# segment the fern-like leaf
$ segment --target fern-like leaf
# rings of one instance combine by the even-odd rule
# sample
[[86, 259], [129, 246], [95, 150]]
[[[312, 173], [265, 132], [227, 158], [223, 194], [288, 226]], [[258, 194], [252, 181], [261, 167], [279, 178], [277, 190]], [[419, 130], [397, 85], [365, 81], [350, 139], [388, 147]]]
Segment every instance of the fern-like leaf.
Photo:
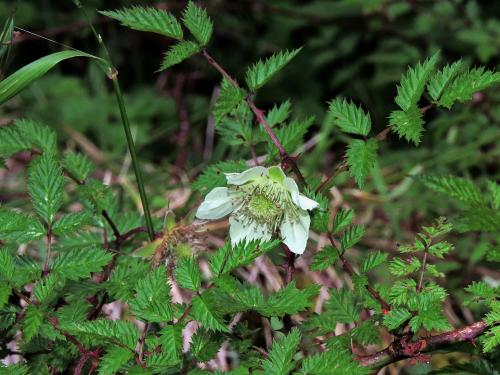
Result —
[[182, 62], [200, 51], [200, 46], [193, 42], [189, 40], [185, 40], [173, 45], [165, 55], [164, 59], [160, 68], [160, 71], [167, 69]]
[[246, 71], [246, 82], [250, 90], [254, 92], [256, 91], [264, 85], [277, 73], [282, 69], [301, 51], [302, 47], [291, 51], [283, 51], [273, 55], [265, 60], [260, 60]]
[[339, 127], [343, 132], [367, 136], [371, 129], [371, 119], [369, 114], [364, 112], [361, 107], [357, 107], [354, 103], [349, 102], [345, 99], [335, 99], [330, 102], [329, 107], [329, 111], [335, 125]]
[[207, 13], [205, 9], [200, 7], [196, 5], [190, 0], [183, 14], [183, 23], [188, 29], [201, 46], [206, 46], [211, 38], [213, 30], [212, 22]]
[[100, 11], [100, 13], [118, 21], [123, 25], [135, 30], [149, 32], [157, 33], [174, 39], [181, 40], [183, 39], [183, 33], [181, 25], [173, 15], [163, 10], [152, 8], [146, 8], [136, 6], [128, 8], [124, 8], [120, 10], [108, 11]]
[[273, 342], [272, 346], [266, 359], [261, 362], [264, 369], [264, 373], [267, 375], [287, 375], [294, 369], [295, 365], [293, 362], [293, 357], [295, 354], [301, 339], [300, 331], [294, 327], [287, 336], [282, 337]]
[[371, 171], [375, 165], [378, 147], [377, 141], [374, 139], [369, 139], [368, 141], [356, 140], [351, 141], [346, 154], [347, 160], [347, 164], [349, 167], [349, 174], [353, 177], [360, 188], [364, 188], [365, 181]]

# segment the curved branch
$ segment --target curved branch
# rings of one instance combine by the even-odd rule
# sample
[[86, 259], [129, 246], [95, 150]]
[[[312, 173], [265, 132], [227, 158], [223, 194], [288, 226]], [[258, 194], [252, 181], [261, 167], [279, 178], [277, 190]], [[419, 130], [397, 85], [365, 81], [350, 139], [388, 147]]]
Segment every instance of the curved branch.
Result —
[[355, 358], [361, 365], [378, 369], [390, 364], [406, 359], [417, 357], [423, 353], [431, 352], [439, 349], [448, 347], [453, 344], [467, 341], [471, 341], [485, 332], [489, 328], [483, 320], [477, 322], [459, 329], [450, 331], [437, 335], [419, 339], [413, 342], [408, 342], [406, 337], [401, 338], [394, 341], [385, 349], [370, 355], [362, 356], [358, 356]]

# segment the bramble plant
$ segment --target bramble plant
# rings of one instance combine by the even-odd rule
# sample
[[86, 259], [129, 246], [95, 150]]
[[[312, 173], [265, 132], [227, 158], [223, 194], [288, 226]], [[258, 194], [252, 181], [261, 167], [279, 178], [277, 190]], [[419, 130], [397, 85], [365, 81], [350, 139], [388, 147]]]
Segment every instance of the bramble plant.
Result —
[[[189, 184], [195, 194], [178, 205], [151, 213], [147, 169], [140, 166], [126, 101], [120, 89], [120, 77], [104, 41], [77, 0], [105, 57], [70, 49], [50, 54], [25, 66], [0, 81], [0, 105], [4, 105], [64, 60], [84, 57], [97, 65], [112, 84], [137, 187], [127, 184], [132, 203], [100, 178], [93, 157], [61, 148], [56, 130], [30, 118], [17, 118], [0, 128], [0, 163], [5, 172], [18, 155], [26, 157], [26, 187], [21, 199], [0, 206], [0, 352], [4, 359], [0, 374], [221, 374], [370, 374], [402, 361], [409, 365], [432, 362], [435, 353], [464, 352], [467, 362], [445, 361], [435, 373], [494, 374], [500, 363], [500, 294], [498, 278], [500, 218], [500, 185], [492, 178], [487, 181], [417, 170], [388, 187], [379, 164], [388, 135], [394, 134], [401, 147], [417, 148], [426, 138], [427, 115], [433, 110], [433, 123], [446, 120], [453, 110], [488, 92], [500, 82], [500, 73], [460, 61], [441, 63], [439, 51], [408, 69], [395, 89], [397, 109], [387, 114], [387, 126], [377, 133], [371, 115], [353, 100], [337, 96], [327, 103], [322, 127], [334, 130], [347, 147], [325, 174], [305, 166], [309, 156], [306, 137], [315, 117], [292, 118], [292, 102], [287, 100], [264, 111], [257, 103], [265, 85], [307, 51], [301, 47], [273, 54], [249, 66], [240, 82], [224, 66], [224, 55], [216, 61], [209, 46], [215, 29], [207, 9], [190, 1], [179, 15], [157, 8], [136, 6], [99, 12], [129, 29], [157, 34], [174, 41], [159, 65], [161, 72], [190, 60], [205, 64], [220, 75], [220, 84], [209, 115], [229, 158], [198, 168], [196, 180]], [[385, 228], [375, 227], [349, 206], [338, 202], [338, 185], [349, 184], [359, 200], [374, 199], [367, 187], [378, 192], [391, 220], [399, 213], [388, 205], [414, 183], [457, 204], [447, 220], [437, 211], [434, 219], [421, 222], [414, 236], [389, 250], [380, 243], [368, 244], [369, 251], [358, 251], [367, 237], [382, 237]], [[454, 243], [465, 237], [482, 244], [480, 256], [489, 277], [451, 285], [444, 282], [458, 267]], [[12, 14], [0, 34], [2, 62], [9, 53], [16, 23]], [[465, 317], [450, 312], [451, 296], [468, 310]], [[468, 107], [467, 117], [474, 116], [475, 107]], [[216, 361], [224, 352], [228, 362]], [[53, 111], [63, 110], [54, 104]]]

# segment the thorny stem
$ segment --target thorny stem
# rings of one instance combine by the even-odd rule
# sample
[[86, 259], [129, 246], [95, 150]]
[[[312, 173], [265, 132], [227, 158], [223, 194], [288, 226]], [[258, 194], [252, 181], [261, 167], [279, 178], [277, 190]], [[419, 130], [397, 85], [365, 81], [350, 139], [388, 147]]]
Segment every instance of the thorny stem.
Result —
[[[278, 150], [280, 154], [282, 166], [285, 168], [290, 167], [298, 178], [300, 185], [306, 186], [306, 182], [297, 164], [296, 159], [288, 154], [264, 116], [264, 111], [257, 107], [250, 94], [247, 93], [246, 101], [256, 118], [258, 122], [264, 129]], [[202, 50], [201, 53], [203, 57], [207, 60], [208, 64], [215, 68], [221, 75], [235, 87], [241, 89], [236, 80], [231, 77], [224, 68], [223, 68], [210, 56], [206, 50]]]
[[394, 341], [385, 349], [369, 355], [363, 356], [358, 356], [355, 358], [361, 365], [378, 369], [388, 365], [405, 359], [417, 357], [423, 353], [434, 351], [460, 342], [472, 341], [486, 331], [488, 328], [484, 321], [480, 321], [464, 327], [437, 335], [419, 339], [413, 342], [408, 342], [406, 337], [401, 338]]

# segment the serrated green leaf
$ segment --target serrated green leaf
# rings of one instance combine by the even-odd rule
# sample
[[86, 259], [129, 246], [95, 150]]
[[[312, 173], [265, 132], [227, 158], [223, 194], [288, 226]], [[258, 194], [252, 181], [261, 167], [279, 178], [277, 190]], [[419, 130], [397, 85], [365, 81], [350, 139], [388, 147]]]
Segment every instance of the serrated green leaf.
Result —
[[95, 56], [83, 52], [70, 50], [55, 53], [45, 56], [25, 66], [6, 78], [0, 82], [0, 105], [4, 103], [16, 95], [33, 82], [44, 75], [56, 65], [62, 61], [70, 58], [79, 57], [84, 57], [96, 60], [103, 64], [106, 64], [103, 60]]
[[129, 349], [117, 346], [114, 346], [109, 349], [106, 352], [99, 360], [99, 375], [112, 375], [116, 373], [128, 362], [134, 358], [134, 353]]
[[63, 278], [59, 275], [55, 273], [52, 273], [37, 282], [34, 289], [33, 294], [37, 301], [41, 304], [47, 304], [51, 302], [55, 298], [59, 292], [64, 286], [65, 283]]
[[493, 349], [500, 345], [500, 326], [495, 326], [490, 329], [486, 332], [484, 336], [483, 347], [483, 351], [486, 353], [493, 351]]
[[383, 320], [384, 325], [390, 330], [393, 330], [401, 326], [405, 322], [412, 316], [411, 312], [404, 308], [400, 308], [396, 309], [389, 310], [389, 313], [385, 314]]
[[344, 210], [340, 209], [335, 215], [333, 224], [332, 233], [335, 234], [339, 233], [341, 231], [351, 223], [353, 216], [353, 211], [351, 210]]
[[83, 154], [73, 153], [66, 153], [62, 161], [64, 169], [69, 172], [72, 176], [76, 178], [80, 181], [85, 181], [90, 174], [92, 173], [93, 169], [93, 165], [89, 158]]
[[8, 126], [0, 127], [0, 154], [3, 158], [7, 158], [16, 153], [20, 151], [27, 150], [32, 146], [17, 127], [13, 125]]
[[275, 240], [270, 242], [262, 243], [258, 241], [253, 241], [249, 243], [242, 242], [232, 247], [230, 243], [228, 242], [213, 255], [210, 260], [210, 269], [213, 275], [218, 276], [228, 273], [237, 268], [248, 264], [258, 257], [275, 248], [281, 241]]
[[291, 104], [290, 100], [286, 100], [286, 101], [282, 103], [278, 106], [276, 105], [267, 113], [266, 118], [268, 124], [272, 127], [279, 124], [284, 123], [288, 118], [291, 112]]
[[328, 313], [333, 317], [334, 317], [337, 322], [342, 323], [349, 323], [357, 321], [359, 318], [359, 311], [354, 297], [353, 292], [346, 289], [330, 289], [330, 298], [327, 302]]
[[410, 320], [409, 325], [413, 332], [417, 332], [422, 327], [429, 331], [434, 330], [445, 330], [450, 329], [450, 325], [446, 318], [443, 315], [441, 306], [432, 306], [425, 309], [418, 311], [417, 315]]
[[365, 229], [364, 226], [360, 225], [353, 225], [347, 229], [343, 235], [343, 236], [340, 241], [341, 243], [341, 248], [342, 252], [352, 247], [362, 239], [365, 233]]
[[5, 249], [0, 249], [0, 280], [9, 281], [13, 278], [15, 270], [14, 260], [11, 254]]
[[333, 99], [329, 105], [329, 111], [330, 117], [335, 125], [339, 127], [343, 132], [367, 136], [371, 129], [371, 119], [369, 114], [364, 112], [361, 107], [357, 107], [354, 103], [349, 102], [345, 99]]
[[[309, 117], [301, 120], [296, 119], [278, 129], [275, 130], [275, 133], [280, 142], [288, 153], [293, 153], [303, 142], [304, 137], [307, 131], [314, 122], [315, 117]], [[279, 155], [279, 151], [267, 135], [263, 138], [268, 141], [267, 149], [268, 153], [268, 159], [271, 160]]]
[[283, 51], [271, 56], [265, 60], [260, 60], [246, 71], [246, 82], [250, 90], [254, 92], [267, 83], [271, 78], [288, 64], [302, 49], [302, 47], [291, 51]]
[[460, 71], [463, 67], [463, 61], [459, 60], [450, 65], [447, 65], [433, 75], [430, 79], [427, 85], [427, 89], [430, 95], [434, 101], [438, 101], [441, 96], [445, 90]]
[[193, 336], [191, 341], [190, 352], [199, 362], [205, 362], [211, 359], [216, 355], [225, 339], [221, 334], [215, 333], [209, 331], [203, 328], [199, 328]]
[[201, 285], [201, 272], [196, 261], [195, 257], [188, 257], [180, 259], [175, 270], [175, 276], [176, 280], [182, 288], [189, 289], [193, 291], [197, 291]]
[[202, 46], [206, 46], [211, 38], [213, 30], [212, 22], [207, 13], [205, 9], [200, 7], [196, 5], [190, 0], [183, 14], [183, 22], [186, 27], [200, 44]]
[[171, 304], [170, 289], [166, 276], [166, 271], [164, 266], [160, 266], [138, 281], [136, 288], [137, 294], [135, 299], [130, 302], [131, 312], [139, 318], [151, 322], [166, 322], [171, 321], [174, 317], [173, 309]]
[[421, 96], [424, 90], [429, 77], [432, 73], [439, 58], [439, 52], [425, 60], [423, 64], [419, 63], [413, 68], [409, 67], [407, 74], [402, 76], [400, 83], [397, 87], [398, 94], [395, 99], [395, 101], [403, 111], [408, 112], [410, 108], [415, 107]]
[[23, 364], [12, 364], [8, 366], [4, 367], [3, 363], [0, 363], [0, 375], [28, 375], [29, 373], [29, 368], [27, 365]]
[[414, 257], [408, 262], [400, 258], [395, 258], [391, 261], [389, 265], [389, 269], [392, 274], [396, 276], [406, 276], [418, 271], [421, 267], [421, 263], [418, 259]]
[[47, 233], [41, 222], [35, 217], [23, 213], [19, 213], [3, 209], [0, 209], [0, 240], [11, 242], [18, 242], [23, 243], [38, 239], [42, 237]]
[[294, 369], [295, 365], [293, 362], [293, 358], [296, 352], [301, 339], [300, 331], [294, 327], [287, 336], [284, 336], [274, 341], [272, 345], [267, 358], [261, 361], [266, 375], [287, 375]]
[[33, 337], [37, 335], [42, 324], [44, 320], [44, 311], [39, 307], [33, 304], [31, 304], [26, 308], [25, 312], [23, 324], [23, 337], [25, 342], [29, 342]]
[[118, 21], [123, 25], [135, 30], [155, 33], [179, 40], [183, 40], [183, 32], [180, 24], [172, 14], [164, 10], [153, 8], [147, 8], [136, 6], [125, 8], [119, 10], [109, 11], [98, 11], [102, 14]]
[[191, 314], [195, 320], [202, 324], [206, 328], [215, 331], [225, 332], [229, 332], [221, 315], [215, 304], [213, 296], [209, 290], [199, 296], [195, 296], [191, 302], [192, 306]]
[[367, 375], [373, 372], [369, 367], [361, 366], [358, 361], [354, 360], [351, 354], [342, 350], [328, 349], [329, 350], [314, 355], [310, 355], [304, 358], [301, 370], [298, 374], [305, 375], [343, 375], [347, 374], [352, 375]]
[[369, 139], [368, 141], [356, 140], [351, 141], [346, 154], [347, 160], [347, 164], [349, 167], [349, 173], [356, 181], [359, 187], [362, 188], [367, 177], [375, 165], [377, 155], [378, 145], [376, 139]]
[[271, 295], [268, 299], [266, 304], [263, 308], [257, 309], [262, 315], [269, 316], [283, 316], [287, 314], [292, 315], [309, 308], [311, 305], [311, 299], [318, 294], [320, 286], [318, 285], [312, 285], [304, 289], [297, 289], [293, 280], [286, 287]]
[[53, 234], [59, 236], [74, 232], [80, 229], [84, 226], [91, 223], [93, 218], [89, 212], [85, 211], [78, 212], [72, 213], [62, 215], [53, 225], [52, 230]]
[[225, 117], [238, 107], [238, 105], [242, 104], [245, 98], [245, 94], [243, 90], [231, 84], [225, 77], [222, 81], [219, 95], [217, 97], [214, 108], [214, 116], [216, 125], [220, 124]]
[[419, 176], [419, 180], [427, 187], [437, 192], [443, 193], [449, 196], [457, 199], [471, 206], [479, 206], [483, 205], [483, 199], [481, 193], [471, 180], [452, 176], [442, 176], [425, 175]]
[[88, 247], [80, 249], [76, 249], [60, 253], [54, 261], [52, 268], [53, 272], [71, 280], [77, 280], [91, 277], [91, 273], [99, 272], [111, 261], [113, 257], [112, 253], [103, 250], [97, 247]]
[[461, 102], [465, 102], [471, 100], [474, 93], [485, 89], [496, 84], [500, 83], [500, 73], [487, 70], [483, 67], [470, 69], [459, 75], [448, 87], [443, 93], [437, 104], [449, 109], [450, 109], [456, 101]]
[[173, 45], [165, 55], [161, 66], [159, 70], [161, 71], [169, 68], [182, 62], [200, 51], [200, 46], [193, 42], [189, 40], [184, 40]]
[[27, 119], [21, 119], [15, 121], [15, 125], [19, 130], [21, 135], [32, 145], [41, 150], [45, 153], [55, 153], [57, 144], [57, 137], [55, 131], [35, 121]]
[[175, 360], [180, 360], [182, 355], [183, 345], [182, 326], [178, 325], [166, 325], [160, 332], [160, 336], [159, 341], [162, 345], [163, 350], [168, 352], [169, 356]]
[[311, 263], [310, 267], [312, 271], [323, 271], [334, 264], [337, 260], [339, 256], [338, 252], [331, 246], [325, 246], [321, 251], [315, 254]]
[[390, 113], [389, 123], [392, 129], [398, 134], [399, 138], [405, 138], [408, 142], [412, 142], [417, 146], [421, 141], [421, 137], [424, 130], [424, 123], [420, 109], [415, 106], [413, 106], [406, 111], [394, 111]]
[[29, 168], [28, 179], [28, 191], [35, 211], [50, 227], [54, 221], [55, 215], [61, 206], [63, 198], [63, 190], [64, 180], [62, 174], [62, 170], [59, 164], [55, 159], [54, 155], [49, 153], [45, 153], [32, 161]]
[[139, 332], [136, 327], [132, 323], [119, 320], [118, 321], [114, 321], [102, 319], [91, 321], [78, 322], [67, 324], [61, 327], [69, 333], [79, 335], [81, 334], [95, 336], [115, 344], [117, 343], [125, 346], [131, 350], [135, 350], [139, 337]]
[[360, 268], [360, 273], [365, 273], [373, 269], [386, 262], [388, 254], [377, 251], [378, 252], [371, 253], [366, 257], [362, 264]]

